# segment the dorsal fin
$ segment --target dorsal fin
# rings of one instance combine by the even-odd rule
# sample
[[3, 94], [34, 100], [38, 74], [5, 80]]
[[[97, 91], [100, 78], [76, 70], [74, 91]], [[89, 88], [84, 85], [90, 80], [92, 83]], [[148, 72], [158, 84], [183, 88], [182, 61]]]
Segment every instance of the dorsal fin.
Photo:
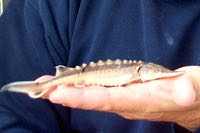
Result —
[[63, 65], [59, 65], [55, 67], [56, 69], [56, 76], [58, 76], [68, 71], [73, 71], [75, 69], [73, 68], [67, 67]]

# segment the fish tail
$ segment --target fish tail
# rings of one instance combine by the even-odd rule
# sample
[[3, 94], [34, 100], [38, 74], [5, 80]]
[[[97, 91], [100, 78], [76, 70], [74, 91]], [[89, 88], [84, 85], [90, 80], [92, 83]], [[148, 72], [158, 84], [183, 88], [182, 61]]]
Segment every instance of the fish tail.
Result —
[[13, 82], [5, 85], [1, 88], [0, 92], [10, 91], [11, 92], [23, 93], [30, 94], [28, 95], [34, 98], [37, 98], [41, 96], [44, 91], [44, 88], [42, 87], [42, 83], [37, 82], [33, 81], [21, 81], [17, 82]]

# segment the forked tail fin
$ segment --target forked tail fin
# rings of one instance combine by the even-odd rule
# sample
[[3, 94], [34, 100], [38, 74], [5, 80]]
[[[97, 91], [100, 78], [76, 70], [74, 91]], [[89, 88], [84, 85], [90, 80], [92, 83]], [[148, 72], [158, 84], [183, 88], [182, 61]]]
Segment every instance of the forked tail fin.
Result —
[[38, 98], [45, 94], [48, 90], [49, 89], [44, 89], [46, 88], [42, 87], [42, 83], [37, 82], [33, 81], [20, 81], [18, 82], [13, 82], [5, 85], [1, 88], [0, 92], [10, 91], [11, 92], [23, 93], [27, 94], [31, 97], [34, 98]]

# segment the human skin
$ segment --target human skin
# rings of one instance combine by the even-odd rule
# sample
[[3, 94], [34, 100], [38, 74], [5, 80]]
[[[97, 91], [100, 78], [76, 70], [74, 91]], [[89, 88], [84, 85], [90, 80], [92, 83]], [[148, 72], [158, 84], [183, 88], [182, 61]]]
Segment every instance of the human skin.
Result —
[[[185, 71], [185, 74], [177, 77], [169, 78], [142, 83], [134, 84], [124, 87], [111, 87], [89, 86], [84, 87], [80, 89], [72, 86], [63, 85], [61, 86], [52, 88], [43, 98], [48, 99], [53, 103], [54, 103], [73, 108], [111, 112], [115, 113], [125, 118], [135, 120], [139, 120], [164, 121], [168, 121], [175, 122], [191, 131], [193, 131], [200, 127], [200, 66], [186, 66], [188, 67], [183, 67], [177, 70]], [[41, 77], [36, 81], [42, 81], [51, 79], [54, 76], [46, 76]]]

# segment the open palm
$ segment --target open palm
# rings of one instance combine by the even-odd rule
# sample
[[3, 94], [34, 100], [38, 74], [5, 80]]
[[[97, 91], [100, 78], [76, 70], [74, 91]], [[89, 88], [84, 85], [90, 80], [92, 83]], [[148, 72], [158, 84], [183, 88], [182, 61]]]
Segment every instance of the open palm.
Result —
[[[45, 97], [49, 99], [53, 103], [61, 104], [68, 107], [75, 108], [91, 110], [96, 110], [100, 111], [113, 112], [124, 117], [128, 119], [142, 119], [156, 121], [170, 121], [175, 122], [191, 130], [200, 127], [200, 112], [199, 97], [200, 87], [199, 89], [200, 80], [198, 75], [200, 75], [200, 67], [185, 67], [181, 70], [183, 70], [187, 73], [179, 77], [165, 79], [152, 81], [143, 83], [133, 84], [123, 87], [111, 87], [89, 86], [81, 88], [77, 88], [72, 86], [60, 86], [48, 93]], [[46, 76], [37, 80], [46, 80], [52, 77]]]

